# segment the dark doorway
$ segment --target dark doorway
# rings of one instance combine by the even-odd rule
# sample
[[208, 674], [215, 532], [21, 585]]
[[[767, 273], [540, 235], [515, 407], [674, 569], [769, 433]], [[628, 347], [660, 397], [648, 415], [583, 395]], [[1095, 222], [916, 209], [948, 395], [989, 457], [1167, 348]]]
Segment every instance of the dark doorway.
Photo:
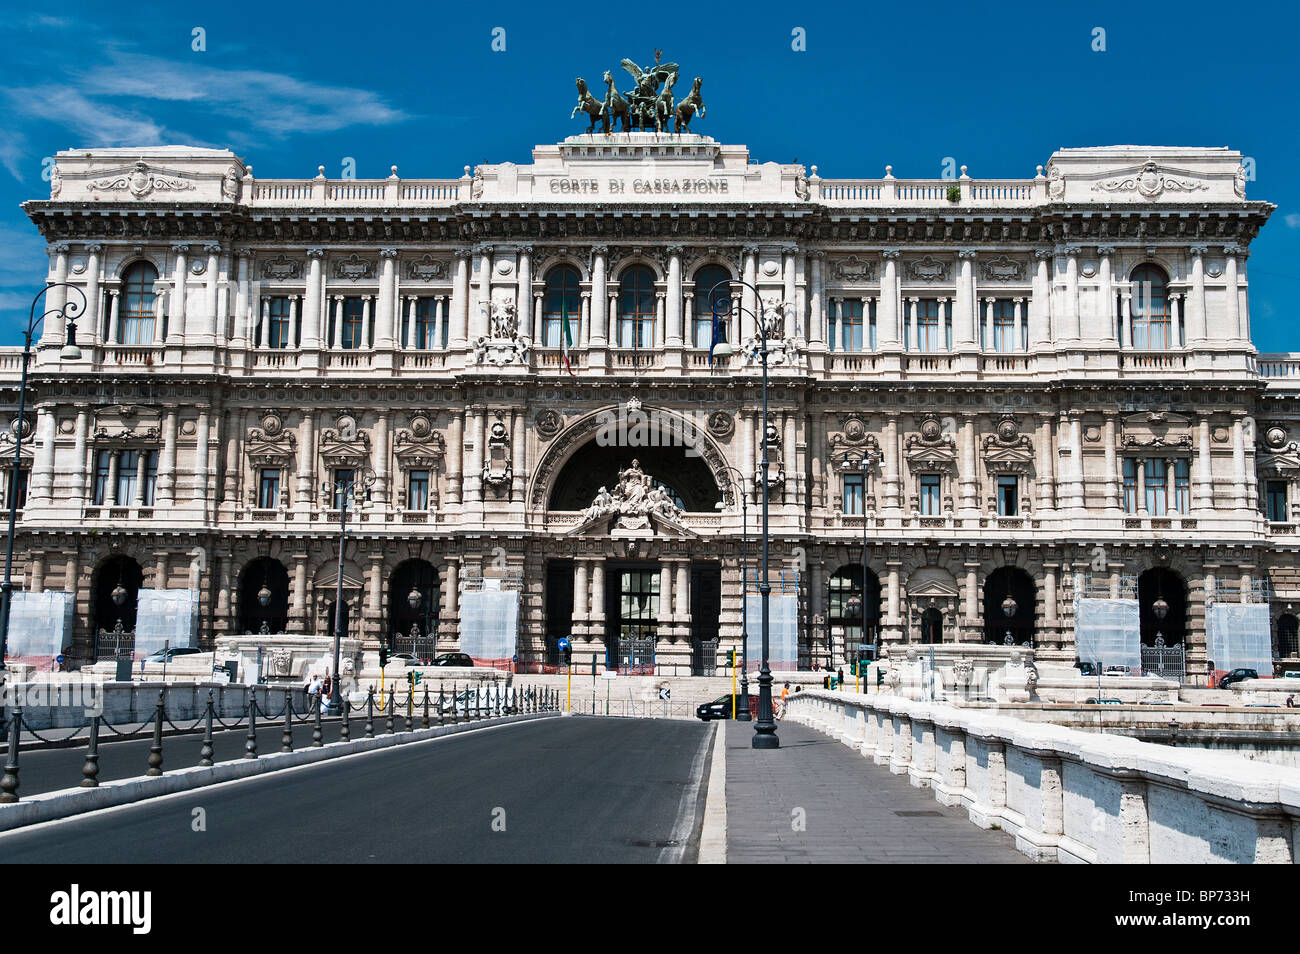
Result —
[[606, 571], [606, 667], [640, 672], [653, 671], [654, 653], [659, 611], [659, 568], [653, 564], [609, 566]]
[[[387, 635], [390, 648], [398, 652], [408, 652], [419, 659], [432, 659], [436, 654], [435, 647], [440, 603], [437, 572], [432, 564], [422, 559], [410, 559], [398, 565], [390, 577], [388, 591]], [[412, 594], [418, 594], [414, 607], [412, 603]]]
[[[289, 598], [289, 577], [286, 569], [280, 561], [269, 557], [263, 557], [250, 562], [244, 569], [239, 584], [239, 631], [246, 633], [283, 633], [287, 630]], [[264, 588], [269, 594], [267, 605], [263, 607], [259, 596]]]
[[645, 474], [664, 485], [686, 511], [713, 513], [721, 491], [700, 455], [688, 456], [684, 446], [603, 446], [594, 438], [576, 451], [556, 477], [547, 508], [554, 510], [581, 510], [590, 506], [602, 486], [611, 492], [618, 483], [618, 474], [636, 460]]
[[[93, 589], [93, 627], [97, 642], [99, 632], [103, 630], [111, 632], [120, 621], [123, 632], [133, 633], [136, 625], [138, 592], [144, 582], [141, 566], [130, 556], [115, 556], [104, 562], [97, 572]], [[114, 591], [120, 586], [122, 590], [120, 605], [113, 597]]]
[[933, 606], [924, 611], [921, 617], [921, 643], [936, 644], [943, 642], [943, 613]]
[[574, 564], [572, 560], [549, 560], [546, 567], [545, 601], [546, 622], [545, 627], [546, 661], [547, 665], [559, 665], [562, 658], [559, 648], [559, 639], [571, 636], [574, 604]]
[[[993, 571], [985, 580], [983, 605], [986, 643], [1007, 644], [1009, 636], [1012, 644], [1019, 645], [1027, 643], [1033, 646], [1036, 588], [1032, 577], [1019, 567], [1003, 566]], [[1006, 612], [1007, 607], [1013, 610], [1009, 617]], [[1014, 601], [1014, 607], [1007, 603], [1008, 599]]]
[[[1158, 638], [1162, 638], [1167, 647], [1185, 642], [1187, 623], [1187, 588], [1181, 576], [1166, 567], [1156, 567], [1143, 572], [1138, 578], [1138, 594], [1140, 614], [1141, 644], [1154, 647]], [[1158, 604], [1161, 599], [1168, 606], [1162, 620], [1158, 613]]]
[[845, 656], [850, 660], [858, 658], [871, 658], [877, 643], [880, 617], [881, 585], [878, 577], [870, 568], [866, 568], [865, 607], [865, 630], [863, 622], [863, 566], [855, 564], [841, 566], [827, 581], [827, 624], [828, 628], [826, 665], [832, 665], [832, 641], [837, 633], [843, 637]]
[[[332, 600], [327, 603], [327, 613], [325, 631], [324, 635], [333, 637], [336, 625], [335, 610], [335, 602]], [[342, 638], [348, 638], [350, 634], [350, 610], [345, 598], [342, 608]]]
[[690, 592], [690, 626], [692, 645], [692, 675], [715, 676], [721, 605], [721, 568], [718, 562], [698, 562], [691, 565]]

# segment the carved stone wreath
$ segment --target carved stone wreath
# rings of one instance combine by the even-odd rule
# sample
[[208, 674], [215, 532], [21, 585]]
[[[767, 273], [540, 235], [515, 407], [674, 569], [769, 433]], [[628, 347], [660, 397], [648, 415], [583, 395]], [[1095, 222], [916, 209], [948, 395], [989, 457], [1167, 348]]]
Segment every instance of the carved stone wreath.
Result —
[[544, 409], [535, 416], [534, 427], [538, 434], [545, 439], [553, 438], [559, 432], [563, 425], [563, 420], [559, 413], [552, 409]]

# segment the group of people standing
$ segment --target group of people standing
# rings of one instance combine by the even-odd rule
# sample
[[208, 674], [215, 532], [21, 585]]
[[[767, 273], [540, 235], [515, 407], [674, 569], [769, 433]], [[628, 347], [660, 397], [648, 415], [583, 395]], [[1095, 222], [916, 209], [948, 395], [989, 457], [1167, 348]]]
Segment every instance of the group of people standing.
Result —
[[329, 710], [332, 694], [332, 681], [328, 675], [322, 680], [319, 674], [313, 673], [304, 687], [307, 697], [310, 710], [313, 702], [317, 703], [323, 712]]

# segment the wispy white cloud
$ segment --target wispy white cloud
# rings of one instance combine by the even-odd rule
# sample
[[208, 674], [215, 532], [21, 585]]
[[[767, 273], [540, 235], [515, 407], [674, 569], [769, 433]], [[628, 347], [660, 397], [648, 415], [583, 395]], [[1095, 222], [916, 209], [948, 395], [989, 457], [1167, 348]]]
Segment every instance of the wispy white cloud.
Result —
[[1284, 216], [1284, 221], [1287, 226], [1291, 228], [1300, 228], [1300, 213], [1291, 213]]

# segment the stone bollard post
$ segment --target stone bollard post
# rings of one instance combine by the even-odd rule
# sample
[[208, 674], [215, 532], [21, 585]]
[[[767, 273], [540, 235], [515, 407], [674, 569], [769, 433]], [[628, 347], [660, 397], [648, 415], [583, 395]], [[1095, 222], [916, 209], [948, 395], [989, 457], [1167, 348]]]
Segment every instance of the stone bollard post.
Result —
[[244, 759], [254, 759], [258, 758], [257, 749], [256, 726], [256, 703], [255, 692], [250, 692], [247, 707], [249, 726], [245, 747], [246, 751]]
[[98, 762], [99, 716], [91, 716], [90, 729], [85, 759], [82, 770], [83, 779], [79, 786], [88, 788], [97, 787], [98, 783], [97, 778], [99, 771]]
[[158, 699], [155, 708], [153, 739], [148, 758], [149, 769], [145, 772], [147, 776], [159, 776], [163, 775], [162, 730], [165, 689], [159, 691]]
[[214, 704], [212, 690], [209, 689], [205, 715], [205, 730], [200, 752], [199, 766], [208, 767], [213, 765], [214, 748], [213, 743], [213, 732]]
[[8, 751], [3, 775], [0, 779], [0, 803], [13, 803], [19, 801], [18, 791], [19, 785], [19, 745], [22, 720], [22, 708], [13, 708], [11, 718]]

